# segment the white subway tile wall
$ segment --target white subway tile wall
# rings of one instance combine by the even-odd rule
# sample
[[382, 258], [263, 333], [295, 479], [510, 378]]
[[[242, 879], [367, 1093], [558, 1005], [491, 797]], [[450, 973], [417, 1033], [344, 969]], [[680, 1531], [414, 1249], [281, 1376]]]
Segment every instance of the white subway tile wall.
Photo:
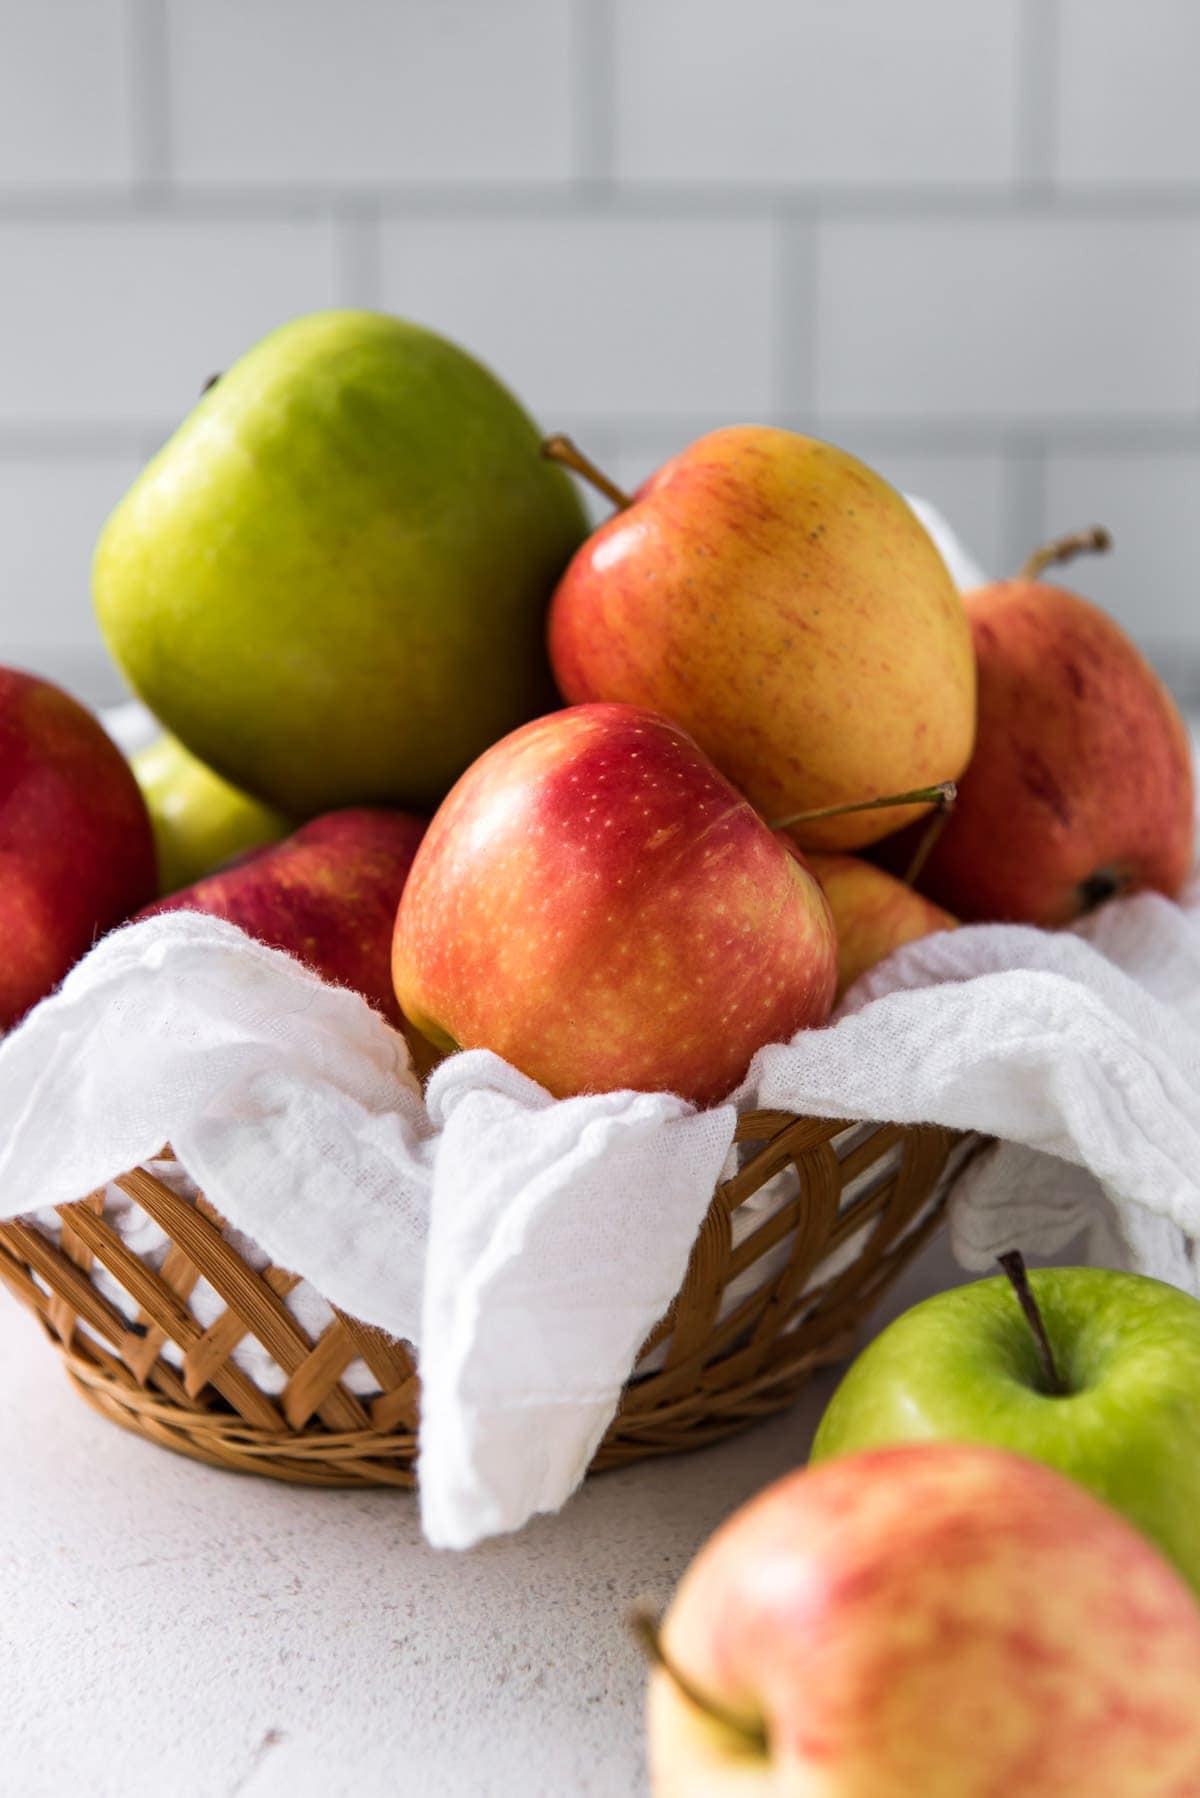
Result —
[[574, 430], [630, 486], [699, 432], [726, 421], [768, 420], [832, 437], [942, 508], [986, 567], [1011, 569], [1039, 536], [1099, 518], [1112, 526], [1118, 547], [1107, 563], [1075, 564], [1070, 579], [1111, 607], [1191, 700], [1200, 697], [1200, 119], [1193, 95], [1200, 31], [1193, 0], [466, 0], [15, 0], [0, 8], [0, 658], [42, 666], [96, 701], [119, 693], [90, 619], [88, 560], [98, 522], [135, 470], [187, 410], [203, 381], [277, 321], [320, 305], [380, 305], [438, 325], [491, 362], [547, 425]]

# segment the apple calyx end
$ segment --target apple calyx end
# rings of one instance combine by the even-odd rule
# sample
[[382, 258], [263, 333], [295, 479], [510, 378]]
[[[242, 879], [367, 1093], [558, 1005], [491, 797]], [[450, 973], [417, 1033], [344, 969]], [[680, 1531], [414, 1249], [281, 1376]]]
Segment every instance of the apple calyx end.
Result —
[[845, 803], [799, 812], [771, 822], [768, 827], [773, 830], [789, 829], [798, 825], [866, 811], [889, 809], [912, 804], [934, 805], [944, 812], [952, 807], [957, 796], [957, 782], [950, 780], [895, 794], [849, 803]]
[[633, 498], [619, 487], [589, 458], [581, 451], [570, 437], [561, 433], [555, 433], [544, 439], [541, 448], [542, 459], [557, 463], [588, 482], [620, 511], [633, 505]]
[[1107, 553], [1113, 546], [1113, 540], [1110, 532], [1103, 526], [1094, 525], [1062, 536], [1036, 549], [1018, 571], [1017, 580], [1035, 581], [1047, 568], [1066, 563], [1083, 554]]
[[649, 1666], [662, 1672], [669, 1680], [683, 1699], [720, 1727], [729, 1731], [751, 1747], [766, 1755], [768, 1746], [766, 1732], [760, 1724], [756, 1727], [720, 1707], [704, 1694], [685, 1676], [668, 1656], [663, 1647], [657, 1614], [649, 1602], [640, 1602], [633, 1607], [628, 1618], [629, 1627]]
[[1016, 1249], [1000, 1254], [998, 1260], [1013, 1289], [1033, 1336], [1042, 1375], [1043, 1389], [1048, 1396], [1059, 1397], [1069, 1396], [1069, 1389], [1058, 1371], [1046, 1326], [1031, 1285], [1023, 1255]]

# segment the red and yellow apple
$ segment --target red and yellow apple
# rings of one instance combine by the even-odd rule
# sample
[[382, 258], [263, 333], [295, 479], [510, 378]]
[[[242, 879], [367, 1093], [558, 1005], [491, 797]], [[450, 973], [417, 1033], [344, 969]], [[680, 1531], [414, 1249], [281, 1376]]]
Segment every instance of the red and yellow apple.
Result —
[[979, 719], [975, 753], [958, 786], [957, 805], [918, 879], [922, 890], [963, 919], [1016, 921], [1049, 927], [1063, 926], [1114, 894], [1148, 888], [1175, 896], [1190, 871], [1194, 852], [1195, 792], [1189, 734], [1168, 690], [1122, 629], [1100, 609], [1069, 591], [1035, 578], [1053, 554], [1053, 547], [1032, 560], [1033, 573], [985, 587], [965, 598], [979, 667]]
[[11, 1027], [35, 1003], [53, 989], [94, 940], [143, 904], [156, 890], [155, 852], [149, 816], [132, 772], [97, 720], [82, 706], [51, 683], [14, 669], [0, 669], [0, 1031]]
[[659, 1798], [750, 1798], [753, 1793], [844, 1794], [875, 1798], [1066, 1798], [1181, 1798], [1200, 1789], [1200, 1610], [1182, 1578], [1126, 1520], [1059, 1473], [1005, 1451], [958, 1444], [922, 1443], [850, 1456], [782, 1479], [735, 1514], [703, 1548], [683, 1578], [658, 1639], [663, 1660], [650, 1679], [649, 1732], [653, 1790]]
[[[744, 426], [714, 431], [668, 462], [577, 552], [555, 592], [548, 626], [551, 657], [559, 687], [570, 702], [617, 701], [652, 708], [684, 726], [722, 771], [772, 824], [814, 808], [859, 802], [956, 778], [969, 759], [974, 733], [976, 671], [962, 602], [932, 541], [903, 498], [861, 462], [832, 446], [780, 429]], [[893, 832], [926, 808], [910, 806], [808, 822], [794, 833], [805, 848], [851, 848]], [[566, 445], [575, 466], [591, 467]]]
[[651, 713], [619, 704], [569, 709], [525, 725], [485, 753], [460, 780], [436, 814], [418, 853], [397, 915], [393, 965], [396, 994], [406, 1015], [439, 1046], [490, 1048], [558, 1096], [616, 1089], [669, 1090], [701, 1104], [722, 1098], [738, 1083], [757, 1048], [826, 1019], [836, 980], [836, 946], [827, 904], [798, 852], [771, 831], [680, 728]]
[[807, 859], [828, 900], [835, 924], [838, 948], [838, 1000], [865, 973], [905, 943], [957, 926], [957, 919], [903, 881], [879, 867], [856, 856], [812, 852]]
[[390, 979], [391, 938], [397, 907], [426, 823], [409, 813], [373, 808], [352, 808], [322, 815], [279, 843], [248, 854], [234, 865], [146, 908], [142, 917], [188, 909], [227, 919], [261, 942], [290, 953], [330, 983], [352, 988], [398, 1027], [403, 1023]]

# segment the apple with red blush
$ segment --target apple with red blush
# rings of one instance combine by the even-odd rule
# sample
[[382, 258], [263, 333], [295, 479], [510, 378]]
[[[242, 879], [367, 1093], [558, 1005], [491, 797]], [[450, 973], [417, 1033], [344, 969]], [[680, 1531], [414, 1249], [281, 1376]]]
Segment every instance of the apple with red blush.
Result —
[[[175, 911], [194, 911], [226, 919], [266, 945], [288, 952], [329, 982], [357, 991], [398, 1028], [404, 1023], [390, 979], [391, 939], [397, 908], [426, 824], [416, 815], [380, 808], [350, 808], [322, 815], [280, 842], [243, 855], [235, 864], [145, 908], [143, 918]], [[418, 1043], [428, 1066], [428, 1044]]]
[[150, 818], [132, 771], [97, 719], [56, 685], [25, 672], [0, 667], [0, 1030], [8, 1029], [54, 988], [97, 938], [135, 912], [156, 890], [155, 851]]
[[571, 708], [527, 724], [487, 751], [462, 777], [438, 810], [416, 855], [397, 915], [393, 959], [395, 991], [406, 1016], [440, 1048], [488, 1047], [558, 1096], [617, 1089], [668, 1090], [703, 1105], [723, 1098], [739, 1083], [757, 1049], [825, 1020], [836, 982], [836, 944], [827, 902], [797, 850], [769, 828], [679, 726], [638, 707], [596, 704]]
[[[1081, 551], [1107, 548], [1107, 533], [1092, 529], [1039, 550], [1016, 578], [988, 585], [964, 598], [979, 667], [976, 749], [958, 785], [957, 805], [929, 855], [918, 885], [935, 901], [965, 920], [1022, 922], [1048, 927], [1064, 926], [1114, 895], [1146, 889], [1177, 896], [1191, 869], [1195, 847], [1195, 791], [1190, 734], [1166, 686], [1122, 629], [1105, 612], [1074, 593], [1040, 578], [1046, 568]], [[909, 849], [901, 839], [886, 855], [890, 866], [903, 861]]]
[[703, 1547], [684, 1576], [660, 1629], [642, 1624], [656, 1664], [649, 1693], [649, 1757], [655, 1798], [750, 1798], [754, 1793], [870, 1794], [885, 1798], [1065, 1798], [1177, 1798], [1200, 1789], [1200, 1609], [1183, 1579], [1125, 1519], [1075, 1483], [1037, 1462], [993, 1447], [925, 1441], [855, 1454], [786, 1476], [743, 1507]]

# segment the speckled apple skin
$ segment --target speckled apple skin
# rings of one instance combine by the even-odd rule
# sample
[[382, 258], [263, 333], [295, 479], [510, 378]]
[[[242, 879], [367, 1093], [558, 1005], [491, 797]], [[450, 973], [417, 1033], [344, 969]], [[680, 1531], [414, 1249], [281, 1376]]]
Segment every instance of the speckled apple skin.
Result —
[[825, 892], [834, 920], [838, 946], [838, 1000], [858, 978], [904, 944], [956, 926], [958, 921], [949, 913], [888, 872], [856, 856], [812, 852], [807, 860]]
[[403, 1023], [390, 978], [391, 938], [398, 904], [426, 823], [412, 814], [377, 808], [350, 808], [316, 818], [282, 842], [249, 854], [232, 866], [144, 909], [142, 917], [184, 909], [227, 919], [259, 941], [294, 955], [327, 981], [357, 991], [397, 1027]]
[[397, 917], [393, 967], [397, 997], [408, 1016], [437, 1043], [492, 1049], [558, 1096], [605, 1090], [669, 1090], [703, 1105], [722, 1098], [739, 1082], [757, 1048], [827, 1018], [837, 975], [833, 926], [824, 897], [799, 856], [764, 824], [680, 728], [646, 711], [618, 705], [594, 705], [562, 711], [523, 727], [486, 752], [461, 779], [435, 816], [417, 857]]
[[[962, 602], [934, 544], [901, 496], [864, 465], [835, 447], [775, 428], [741, 426], [714, 431], [668, 462], [575, 554], [553, 598], [549, 628], [551, 658], [560, 688], [570, 701], [620, 701], [650, 707], [679, 722], [770, 822], [820, 806], [856, 802], [957, 777], [968, 761], [974, 735], [974, 660]], [[912, 807], [859, 814], [796, 829], [797, 842], [813, 848], [855, 848], [898, 829], [921, 811]]]
[[[662, 1630], [666, 1654], [696, 1688], [745, 1724], [747, 1733], [713, 1723], [660, 1672], [652, 1675], [649, 1720], [653, 1789], [658, 1798], [788, 1793], [812, 1798], [1068, 1798], [1194, 1798], [1200, 1789], [1200, 1610], [1180, 1577], [1129, 1524], [1079, 1487], [1034, 1462], [993, 1449], [940, 1443], [885, 1449], [834, 1461], [781, 1480], [733, 1516], [704, 1547], [684, 1577]], [[766, 1750], [751, 1738], [765, 1728]]]
[[150, 819], [131, 770], [100, 724], [86, 709], [51, 683], [14, 669], [0, 669], [0, 1030], [10, 1028], [35, 1003], [52, 990], [95, 940], [143, 904], [156, 888], [155, 854]]
[[1065, 589], [1020, 579], [990, 585], [965, 599], [979, 664], [979, 719], [976, 751], [959, 784], [957, 805], [920, 878], [920, 888], [963, 919], [1016, 921], [1051, 927], [1067, 924], [1088, 908], [1083, 883], [1100, 870], [1111, 870], [1125, 890], [1151, 888], [1174, 897], [1189, 874], [1194, 852], [1195, 796], [1191, 749], [1186, 727], [1165, 686], [1120, 627], [1100, 609]]

